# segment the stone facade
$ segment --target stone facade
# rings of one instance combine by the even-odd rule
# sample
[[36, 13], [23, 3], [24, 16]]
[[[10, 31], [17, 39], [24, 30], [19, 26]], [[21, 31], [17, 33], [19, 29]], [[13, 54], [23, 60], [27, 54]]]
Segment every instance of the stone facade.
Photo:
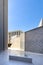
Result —
[[28, 51], [38, 53], [43, 53], [43, 27], [40, 27], [26, 32], [25, 33], [25, 51]]
[[20, 31], [16, 31], [12, 32], [9, 32], [8, 35], [8, 44], [12, 44], [10, 48], [10, 49], [19, 50], [23, 50], [24, 52], [24, 32]]

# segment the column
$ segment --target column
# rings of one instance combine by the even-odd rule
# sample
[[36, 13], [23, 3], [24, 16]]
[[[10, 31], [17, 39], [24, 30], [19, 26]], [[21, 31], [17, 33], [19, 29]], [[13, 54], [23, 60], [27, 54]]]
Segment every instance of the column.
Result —
[[8, 0], [0, 0], [0, 50], [6, 50], [8, 47]]

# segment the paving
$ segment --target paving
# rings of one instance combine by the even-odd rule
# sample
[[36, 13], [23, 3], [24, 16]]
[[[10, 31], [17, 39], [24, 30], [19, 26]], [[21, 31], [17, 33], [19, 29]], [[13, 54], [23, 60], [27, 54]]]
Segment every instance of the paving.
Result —
[[14, 55], [15, 53], [14, 52], [18, 53], [16, 52], [18, 51], [5, 50], [7, 51], [0, 51], [0, 65], [43, 65], [43, 54], [34, 53], [28, 52], [27, 55], [32, 58], [32, 63], [21, 62], [21, 61], [9, 60], [9, 55], [12, 54]]

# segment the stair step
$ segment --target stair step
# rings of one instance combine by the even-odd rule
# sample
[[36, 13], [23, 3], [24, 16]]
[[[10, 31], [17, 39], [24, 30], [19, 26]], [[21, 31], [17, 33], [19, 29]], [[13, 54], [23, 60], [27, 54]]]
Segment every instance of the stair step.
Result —
[[24, 62], [32, 63], [32, 58], [24, 57], [17, 56], [9, 55], [9, 60], [21, 61]]

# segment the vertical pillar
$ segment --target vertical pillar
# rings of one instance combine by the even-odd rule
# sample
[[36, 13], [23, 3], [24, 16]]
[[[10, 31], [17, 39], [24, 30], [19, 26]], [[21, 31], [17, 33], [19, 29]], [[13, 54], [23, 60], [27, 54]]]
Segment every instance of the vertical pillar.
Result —
[[4, 36], [4, 49], [7, 49], [8, 47], [8, 0], [3, 0], [3, 6], [4, 4], [3, 9], [4, 12], [2, 13], [4, 14], [3, 17], [4, 21], [3, 19], [4, 24], [3, 22], [4, 26], [3, 24], [4, 28], [4, 32], [3, 30]]
[[6, 50], [8, 47], [8, 0], [0, 0], [0, 50]]

